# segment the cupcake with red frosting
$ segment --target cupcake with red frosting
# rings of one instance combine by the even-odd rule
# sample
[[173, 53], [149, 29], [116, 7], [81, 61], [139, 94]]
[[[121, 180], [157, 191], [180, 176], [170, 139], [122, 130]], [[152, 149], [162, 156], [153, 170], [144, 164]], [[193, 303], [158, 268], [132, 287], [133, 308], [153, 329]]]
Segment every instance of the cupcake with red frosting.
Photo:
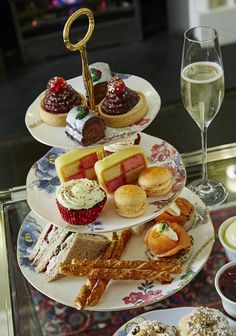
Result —
[[98, 106], [98, 110], [100, 115], [104, 120], [107, 126], [114, 127], [124, 127], [129, 126], [141, 120], [146, 115], [148, 108], [145, 96], [140, 92], [138, 92], [127, 87], [122, 79], [116, 76], [108, 82], [108, 87], [107, 92], [105, 97]]
[[106, 202], [107, 196], [106, 194], [96, 181], [87, 179], [86, 177], [81, 179], [71, 180], [63, 183], [59, 186], [56, 192], [56, 203], [61, 215], [63, 220], [71, 224], [78, 225], [82, 225], [91, 223], [95, 221], [99, 216]]
[[79, 93], [72, 88], [72, 86], [67, 83], [64, 78], [55, 76], [49, 80], [47, 85], [47, 89], [43, 98], [40, 103], [40, 114], [42, 119], [47, 125], [59, 127], [64, 127], [66, 124], [66, 117], [71, 108], [77, 105], [81, 105], [85, 102], [85, 98]]

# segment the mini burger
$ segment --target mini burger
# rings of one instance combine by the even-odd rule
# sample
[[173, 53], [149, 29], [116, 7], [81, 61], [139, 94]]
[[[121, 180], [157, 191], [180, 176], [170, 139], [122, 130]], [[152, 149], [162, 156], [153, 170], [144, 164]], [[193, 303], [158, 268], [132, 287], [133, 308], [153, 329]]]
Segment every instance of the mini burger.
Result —
[[176, 223], [172, 223], [163, 221], [156, 224], [149, 229], [145, 235], [144, 242], [147, 246], [147, 254], [151, 260], [161, 261], [174, 262], [181, 264], [185, 262], [189, 258], [190, 254], [191, 247], [193, 243], [193, 238], [187, 234], [183, 227]]
[[189, 230], [195, 222], [196, 210], [195, 206], [189, 201], [185, 198], [179, 197], [171, 205], [167, 210], [155, 218], [155, 222], [165, 221], [172, 222], [176, 223], [184, 227], [185, 230]]

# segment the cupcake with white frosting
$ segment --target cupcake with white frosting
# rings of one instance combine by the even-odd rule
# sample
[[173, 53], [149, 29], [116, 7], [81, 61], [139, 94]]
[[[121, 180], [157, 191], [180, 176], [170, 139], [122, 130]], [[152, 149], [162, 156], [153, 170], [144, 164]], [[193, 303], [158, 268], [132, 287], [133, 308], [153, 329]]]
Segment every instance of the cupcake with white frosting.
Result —
[[71, 224], [78, 225], [88, 224], [94, 222], [99, 216], [105, 204], [107, 198], [106, 194], [96, 181], [90, 180], [86, 178], [83, 179], [71, 180], [61, 184], [58, 188], [56, 192], [56, 203], [63, 219], [67, 222]]

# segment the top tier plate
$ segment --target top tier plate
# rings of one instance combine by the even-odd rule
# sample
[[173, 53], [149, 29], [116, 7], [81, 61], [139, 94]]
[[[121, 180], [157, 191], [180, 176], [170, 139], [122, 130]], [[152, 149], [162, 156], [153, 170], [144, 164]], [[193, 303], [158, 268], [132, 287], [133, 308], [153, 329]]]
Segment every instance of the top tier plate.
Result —
[[[132, 135], [142, 131], [153, 121], [160, 109], [161, 103], [160, 96], [150, 83], [144, 79], [137, 76], [132, 75], [116, 74], [123, 79], [126, 85], [132, 89], [142, 92], [146, 98], [148, 106], [148, 111], [145, 117], [137, 123], [125, 128], [115, 128], [107, 127], [105, 134], [105, 138], [89, 147], [100, 145], [108, 145], [113, 143], [120, 142], [124, 140]], [[54, 147], [70, 149], [73, 148], [85, 148], [76, 142], [70, 139], [65, 133], [65, 127], [54, 127], [46, 125], [40, 117], [39, 106], [40, 101], [45, 93], [41, 93], [30, 106], [27, 111], [25, 117], [25, 122], [28, 129], [32, 136], [41, 143]], [[82, 76], [77, 77], [66, 81], [77, 91], [84, 94], [84, 88]]]

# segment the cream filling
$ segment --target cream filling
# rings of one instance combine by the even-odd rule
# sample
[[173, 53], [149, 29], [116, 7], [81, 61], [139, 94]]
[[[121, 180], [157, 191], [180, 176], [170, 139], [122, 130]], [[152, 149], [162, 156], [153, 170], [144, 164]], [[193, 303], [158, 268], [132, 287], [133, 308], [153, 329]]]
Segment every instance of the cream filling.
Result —
[[153, 230], [168, 237], [169, 239], [174, 241], [178, 241], [178, 237], [177, 233], [166, 223], [164, 222], [156, 224], [153, 228]]
[[170, 179], [165, 182], [161, 184], [157, 185], [153, 187], [147, 188], [145, 188], [147, 191], [154, 192], [158, 191], [159, 192], [163, 191], [167, 189], [171, 188], [173, 181], [172, 183], [172, 179]]
[[138, 213], [143, 210], [147, 206], [146, 202], [145, 202], [141, 203], [141, 204], [137, 206], [138, 205], [133, 206], [121, 205], [117, 206], [116, 204], [116, 207], [120, 213], [129, 214], [134, 214]]
[[119, 150], [126, 148], [128, 148], [134, 145], [136, 138], [137, 140], [138, 135], [136, 134], [121, 142], [118, 142], [114, 144], [112, 144], [108, 146], [104, 146], [104, 148], [106, 151], [113, 152], [117, 152]]

